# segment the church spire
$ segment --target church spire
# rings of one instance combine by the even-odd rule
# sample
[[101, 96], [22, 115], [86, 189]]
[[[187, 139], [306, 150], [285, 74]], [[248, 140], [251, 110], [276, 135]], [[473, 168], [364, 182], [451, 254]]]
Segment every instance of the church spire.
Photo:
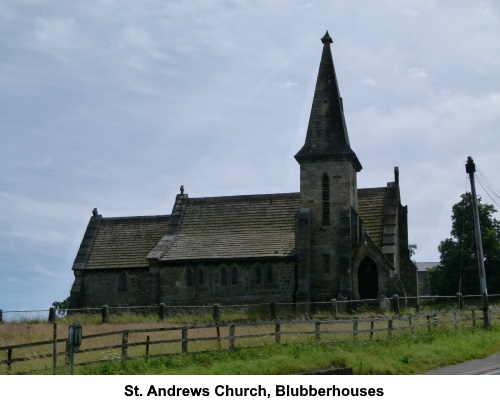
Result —
[[330, 45], [333, 41], [328, 32], [321, 38], [323, 48], [316, 85], [305, 143], [295, 157], [299, 164], [303, 162], [335, 160], [350, 160], [358, 173], [362, 168], [361, 164], [350, 146], [344, 115], [342, 102], [337, 81]]

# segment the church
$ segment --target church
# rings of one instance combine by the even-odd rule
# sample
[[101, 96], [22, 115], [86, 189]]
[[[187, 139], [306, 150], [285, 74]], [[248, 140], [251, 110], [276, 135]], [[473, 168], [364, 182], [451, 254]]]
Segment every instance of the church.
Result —
[[226, 196], [216, 197], [190, 197], [182, 185], [169, 215], [122, 217], [104, 217], [94, 208], [72, 267], [75, 276], [69, 299], [73, 308], [110, 306], [185, 305], [242, 304], [271, 302], [298, 304], [307, 311], [316, 303], [327, 302], [334, 298], [354, 300], [375, 299], [385, 295], [414, 296], [416, 292], [416, 265], [409, 259], [407, 207], [402, 205], [399, 186], [399, 170], [396, 166], [390, 180], [382, 187], [357, 189], [357, 175], [362, 169], [361, 163], [350, 145], [331, 49], [332, 40], [328, 32], [321, 39], [323, 47], [308, 127], [304, 144], [294, 157], [300, 167], [300, 191], [288, 193]]

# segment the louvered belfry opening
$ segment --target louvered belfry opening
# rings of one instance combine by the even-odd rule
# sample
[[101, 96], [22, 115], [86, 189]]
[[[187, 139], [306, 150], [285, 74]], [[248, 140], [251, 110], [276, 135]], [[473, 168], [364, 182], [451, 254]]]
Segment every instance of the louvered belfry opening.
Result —
[[328, 177], [325, 173], [322, 180], [322, 221], [323, 225], [329, 225], [330, 223], [330, 190], [329, 179]]

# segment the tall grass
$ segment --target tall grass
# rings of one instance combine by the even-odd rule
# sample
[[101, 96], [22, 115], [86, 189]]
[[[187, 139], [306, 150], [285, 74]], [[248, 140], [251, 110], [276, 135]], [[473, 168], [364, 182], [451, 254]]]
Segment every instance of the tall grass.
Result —
[[474, 329], [460, 331], [444, 328], [430, 331], [421, 331], [414, 335], [403, 334], [390, 340], [381, 340], [362, 342], [348, 342], [335, 345], [316, 343], [302, 343], [282, 345], [268, 345], [256, 348], [239, 349], [229, 352], [216, 352], [200, 354], [175, 356], [145, 360], [135, 360], [94, 365], [82, 367], [76, 371], [80, 374], [145, 374], [208, 375], [223, 374], [228, 375], [279, 374], [299, 374], [334, 368], [352, 367], [354, 374], [378, 374], [391, 375], [402, 374], [406, 375], [422, 374], [437, 368], [487, 356], [500, 351], [500, 330], [494, 328], [490, 330]]
[[[472, 328], [468, 325], [456, 328], [452, 324], [435, 328], [420, 328], [413, 334], [408, 330], [397, 332], [391, 340], [382, 332], [373, 339], [361, 339], [357, 342], [352, 342], [352, 338], [345, 334], [333, 344], [324, 339], [318, 344], [311, 335], [288, 335], [291, 339], [282, 339], [282, 345], [275, 344], [272, 336], [268, 340], [260, 339], [260, 347], [246, 348], [240, 347], [232, 351], [217, 351], [216, 345], [211, 352], [199, 354], [181, 354], [145, 359], [121, 361], [110, 361], [105, 363], [75, 367], [76, 374], [296, 374], [331, 368], [352, 367], [355, 374], [421, 374], [432, 369], [488, 355], [500, 351], [500, 331], [497, 326], [487, 330], [480, 327]], [[83, 323], [84, 335], [124, 330], [154, 328], [180, 325], [172, 320], [160, 322], [156, 319], [151, 319], [129, 315], [123, 318], [114, 318], [111, 324], [101, 324], [99, 317], [87, 316], [78, 318]], [[0, 346], [41, 341], [52, 339], [53, 325], [46, 323], [16, 323], [0, 325]], [[18, 374], [50, 374], [52, 370], [48, 359], [40, 366], [33, 362], [16, 363], [11, 372]], [[70, 316], [58, 320], [58, 339], [65, 338], [67, 334], [67, 326], [78, 319]], [[120, 357], [120, 349], [110, 349], [109, 353], [101, 354], [108, 359]], [[70, 373], [60, 358], [57, 374]], [[8, 374], [6, 366], [1, 365], [0, 374]], [[64, 344], [59, 343], [58, 352], [64, 351]], [[115, 343], [100, 342], [101, 347]], [[35, 351], [26, 353], [27, 356], [36, 355]]]

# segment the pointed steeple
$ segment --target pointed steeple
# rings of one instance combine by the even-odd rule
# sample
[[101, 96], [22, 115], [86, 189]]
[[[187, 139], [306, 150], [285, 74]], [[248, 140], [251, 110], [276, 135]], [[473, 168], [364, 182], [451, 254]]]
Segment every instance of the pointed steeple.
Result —
[[316, 85], [305, 143], [295, 157], [299, 164], [303, 162], [338, 160], [350, 160], [358, 173], [362, 168], [361, 164], [350, 146], [344, 115], [342, 102], [337, 81], [330, 45], [333, 41], [328, 32], [321, 38], [323, 48]]

